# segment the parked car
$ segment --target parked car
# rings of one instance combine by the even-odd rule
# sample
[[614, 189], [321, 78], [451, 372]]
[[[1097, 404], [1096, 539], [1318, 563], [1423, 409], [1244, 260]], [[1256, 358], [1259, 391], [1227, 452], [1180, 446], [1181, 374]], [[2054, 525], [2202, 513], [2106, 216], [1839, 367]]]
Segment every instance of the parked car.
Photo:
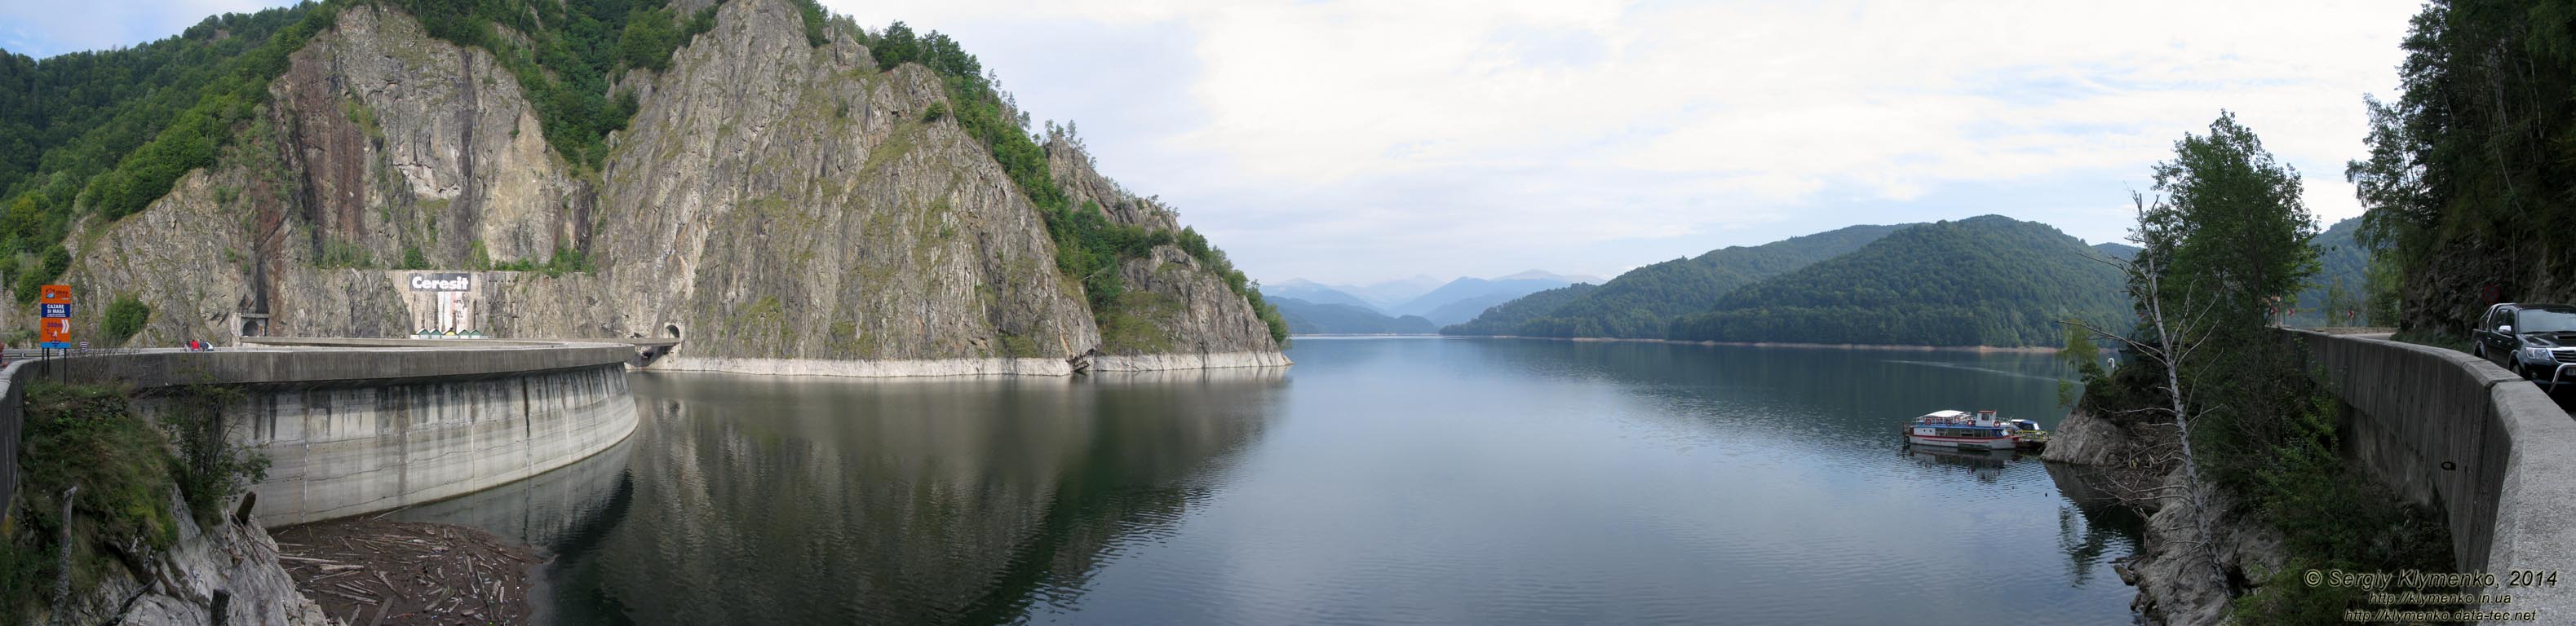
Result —
[[2576, 306], [2560, 304], [2506, 303], [2492, 306], [2473, 331], [2473, 352], [2545, 387], [2576, 383]]

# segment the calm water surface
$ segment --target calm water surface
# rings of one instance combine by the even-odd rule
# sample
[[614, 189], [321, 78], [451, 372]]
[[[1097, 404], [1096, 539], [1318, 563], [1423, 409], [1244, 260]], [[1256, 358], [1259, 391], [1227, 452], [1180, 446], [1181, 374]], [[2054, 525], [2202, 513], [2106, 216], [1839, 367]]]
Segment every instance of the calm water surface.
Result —
[[405, 517], [479, 525], [560, 555], [542, 572], [550, 624], [1216, 624], [1455, 623], [2049, 624], [2127, 622], [2130, 592], [2106, 565], [2134, 547], [2136, 520], [2077, 496], [2082, 484], [2034, 460], [1903, 450], [1893, 430], [1898, 420], [1939, 408], [1994, 409], [2054, 426], [2058, 368], [2043, 355], [1720, 347], [1509, 340], [1299, 338], [1290, 369], [1026, 379], [879, 381], [639, 374], [634, 382], [645, 421], [631, 440], [600, 456], [520, 484], [405, 512]]

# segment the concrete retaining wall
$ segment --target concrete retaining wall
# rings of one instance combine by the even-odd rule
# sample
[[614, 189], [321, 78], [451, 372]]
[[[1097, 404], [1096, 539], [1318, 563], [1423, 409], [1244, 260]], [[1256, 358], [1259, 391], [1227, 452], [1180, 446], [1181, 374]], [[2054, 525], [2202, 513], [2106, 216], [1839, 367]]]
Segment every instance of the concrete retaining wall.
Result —
[[[197, 400], [180, 387], [210, 383], [238, 386], [246, 396], [228, 404], [223, 417], [234, 440], [257, 447], [272, 460], [266, 480], [253, 487], [259, 521], [273, 527], [374, 512], [452, 497], [520, 480], [589, 457], [626, 439], [638, 425], [635, 402], [627, 387], [626, 366], [635, 348], [621, 344], [523, 343], [423, 348], [226, 349], [212, 352], [148, 351], [39, 361], [12, 368], [13, 379], [58, 375], [79, 380], [124, 380], [138, 388], [137, 408], [150, 417]], [[16, 412], [19, 403], [8, 400], [6, 410]], [[4, 392], [14, 401], [17, 384]]]
[[[2463, 571], [2495, 571], [2501, 587], [2509, 569], [2576, 572], [2576, 422], [2535, 386], [2489, 362], [2455, 351], [2390, 341], [2381, 336], [2334, 335], [2290, 329], [2337, 394], [2354, 409], [2345, 436], [2346, 453], [2416, 499], [2437, 502], [2445, 509], [2454, 543], [2455, 565]], [[2491, 590], [2515, 595], [2513, 604], [2488, 606], [2490, 610], [2539, 611], [2545, 620], [2576, 614], [2576, 586]]]

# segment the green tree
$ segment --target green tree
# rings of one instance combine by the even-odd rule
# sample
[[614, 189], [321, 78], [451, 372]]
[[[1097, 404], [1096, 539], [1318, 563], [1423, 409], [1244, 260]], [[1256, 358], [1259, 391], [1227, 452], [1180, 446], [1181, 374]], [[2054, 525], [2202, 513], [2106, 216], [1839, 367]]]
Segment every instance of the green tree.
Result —
[[151, 316], [151, 309], [137, 298], [129, 294], [117, 296], [107, 307], [101, 326], [108, 346], [121, 346], [144, 328]]
[[2489, 293], [2506, 300], [2553, 301], [2576, 299], [2576, 285], [2565, 281], [2576, 260], [2576, 190], [2564, 182], [2576, 179], [2576, 28], [2576, 5], [2522, 0], [2432, 0], [2412, 19], [2399, 72], [2403, 93], [2394, 100], [2365, 99], [2371, 122], [2368, 157], [2350, 162], [2345, 171], [2365, 209], [2363, 237], [2397, 258], [2390, 270], [2402, 331], [2457, 335], [2483, 310]]
[[2310, 244], [2318, 233], [2317, 223], [2302, 202], [2299, 173], [2264, 150], [2258, 136], [2223, 111], [2204, 136], [2188, 134], [2175, 144], [2175, 159], [2158, 163], [2154, 169], [2154, 190], [2166, 193], [2165, 202], [2147, 205], [2140, 228], [2159, 233], [2139, 254], [2154, 255], [2167, 272], [2161, 284], [2165, 298], [2181, 304], [2185, 295], [2197, 296], [2192, 305], [2209, 309], [2187, 332], [2219, 334], [2223, 340], [2259, 334], [2273, 314], [2319, 270], [2318, 253]]

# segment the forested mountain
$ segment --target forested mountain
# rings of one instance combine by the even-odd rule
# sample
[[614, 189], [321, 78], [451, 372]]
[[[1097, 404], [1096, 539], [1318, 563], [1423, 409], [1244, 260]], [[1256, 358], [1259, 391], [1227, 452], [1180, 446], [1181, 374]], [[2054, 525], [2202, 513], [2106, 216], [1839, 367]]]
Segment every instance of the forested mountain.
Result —
[[[2361, 225], [2361, 218], [2350, 218], [2334, 224], [2318, 234], [2311, 244], [2319, 250], [2318, 259], [2321, 266], [2310, 287], [2301, 291], [2297, 297], [2297, 313], [2288, 321], [2296, 326], [2328, 326], [2359, 325], [2367, 322], [2360, 313], [2366, 295], [2369, 254], [2356, 238]], [[2330, 317], [2329, 310], [2344, 312]]]
[[2117, 242], [2104, 242], [2091, 246], [2096, 253], [2106, 258], [2121, 260], [2131, 259], [2140, 251], [2139, 247]]
[[1440, 334], [1474, 336], [1515, 335], [1524, 324], [1547, 316], [1566, 304], [1583, 298], [1600, 288], [1599, 284], [1579, 283], [1573, 285], [1534, 293], [1490, 307], [1471, 321], [1442, 328]]
[[2076, 319], [2105, 324], [2129, 316], [2121, 270], [2101, 260], [2099, 251], [2046, 225], [1991, 215], [1915, 226], [1889, 235], [1855, 251], [1731, 290], [1711, 310], [1675, 320], [1669, 337], [1676, 340], [1958, 346], [2046, 346], [2059, 344], [2066, 333], [2058, 321]]
[[1424, 317], [1412, 316], [1390, 317], [1369, 308], [1346, 304], [1316, 303], [1294, 298], [1274, 297], [1269, 301], [1277, 306], [1291, 333], [1301, 335], [1332, 334], [1432, 334], [1437, 327]]
[[[896, 23], [874, 31], [830, 15], [812, 0], [340, 0], [208, 21], [178, 37], [133, 48], [44, 59], [0, 55], [0, 277], [14, 286], [19, 306], [0, 308], [0, 329], [31, 327], [33, 286], [58, 281], [148, 308], [134, 337], [149, 344], [249, 334], [399, 336], [424, 324], [397, 271], [473, 271], [471, 324], [499, 337], [688, 336], [667, 367], [793, 367], [787, 360], [926, 362], [920, 372], [1061, 371], [1067, 358], [1099, 351], [1105, 369], [1277, 363], [1287, 327], [1225, 255], [1153, 197], [1132, 193], [1101, 175], [1068, 128], [1039, 127], [956, 40]], [[74, 328], [100, 329], [100, 307], [79, 307]]]
[[[1735, 288], [1860, 248], [1909, 225], [1861, 225], [1755, 246], [1737, 246], [1712, 251], [1695, 258], [1677, 259], [1635, 269], [1577, 295], [1558, 290], [1528, 306], [1513, 306], [1503, 317], [1494, 317], [1504, 306], [1489, 310], [1485, 317], [1442, 330], [1443, 334], [1572, 337], [1664, 338], [1671, 317], [1704, 311]], [[1543, 312], [1535, 311], [1538, 303], [1560, 302]]]

